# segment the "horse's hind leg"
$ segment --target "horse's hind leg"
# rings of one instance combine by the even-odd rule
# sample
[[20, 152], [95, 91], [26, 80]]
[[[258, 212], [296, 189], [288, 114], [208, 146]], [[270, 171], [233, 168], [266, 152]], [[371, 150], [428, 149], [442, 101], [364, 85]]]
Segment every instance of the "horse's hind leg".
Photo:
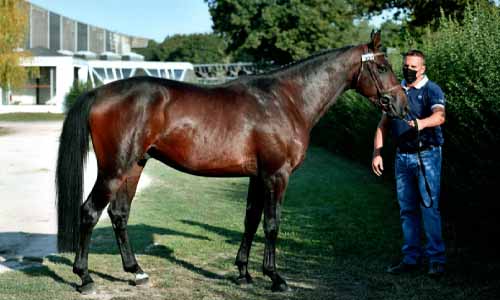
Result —
[[88, 260], [89, 248], [92, 232], [94, 227], [97, 223], [102, 212], [105, 207], [109, 202], [109, 195], [106, 183], [99, 175], [98, 177], [92, 191], [87, 199], [81, 207], [80, 232], [79, 243], [73, 268], [73, 272], [81, 278], [82, 284], [78, 289], [80, 292], [85, 294], [93, 292], [94, 288], [93, 281], [88, 270]]
[[135, 280], [134, 284], [138, 285], [147, 283], [149, 278], [147, 274], [143, 272], [136, 259], [128, 237], [127, 226], [130, 210], [132, 200], [135, 194], [137, 185], [143, 168], [144, 167], [137, 164], [125, 175], [121, 185], [116, 192], [116, 196], [112, 199], [108, 208], [108, 213], [111, 219], [116, 238], [120, 251], [123, 267], [125, 271], [135, 274]]
[[259, 177], [251, 177], [250, 180], [247, 200], [247, 204], [245, 220], [245, 229], [235, 263], [238, 267], [239, 271], [239, 276], [237, 279], [237, 283], [242, 284], [248, 284], [252, 282], [252, 278], [248, 271], [248, 261], [253, 239], [257, 230], [261, 219], [263, 208], [263, 188]]

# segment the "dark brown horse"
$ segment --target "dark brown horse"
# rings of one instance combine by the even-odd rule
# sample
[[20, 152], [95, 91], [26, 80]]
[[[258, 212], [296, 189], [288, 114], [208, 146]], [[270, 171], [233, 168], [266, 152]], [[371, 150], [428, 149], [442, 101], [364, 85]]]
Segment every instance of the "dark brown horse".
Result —
[[[107, 204], [121, 254], [124, 270], [135, 274], [137, 285], [149, 280], [136, 261], [127, 233], [127, 224], [131, 203], [142, 171], [148, 159], [153, 158], [179, 170], [195, 175], [224, 177], [231, 176], [250, 177], [243, 237], [235, 262], [239, 270], [238, 283], [250, 283], [252, 278], [246, 269], [253, 237], [264, 214], [265, 248], [262, 272], [271, 278], [273, 291], [287, 291], [288, 287], [285, 281], [277, 272], [275, 260], [275, 245], [278, 235], [282, 201], [290, 174], [303, 162], [309, 142], [310, 131], [320, 118], [345, 90], [355, 89], [393, 117], [404, 117], [407, 107], [406, 98], [386, 58], [380, 51], [380, 33], [374, 33], [370, 43], [328, 51], [263, 75], [243, 77], [222, 85], [205, 87], [174, 81], [148, 77], [136, 77], [107, 84], [82, 96], [68, 113], [61, 133], [57, 171], [58, 211], [58, 242], [60, 251], [77, 251], [73, 271], [82, 278], [81, 292], [92, 290], [93, 283], [88, 270], [88, 253], [92, 231]], [[98, 166], [97, 180], [89, 197], [82, 205], [83, 168], [91, 136]]]

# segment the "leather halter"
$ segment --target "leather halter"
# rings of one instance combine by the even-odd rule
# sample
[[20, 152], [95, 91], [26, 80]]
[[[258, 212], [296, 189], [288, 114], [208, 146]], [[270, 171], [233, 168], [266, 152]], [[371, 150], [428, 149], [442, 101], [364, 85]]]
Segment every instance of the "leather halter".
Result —
[[[385, 111], [391, 103], [390, 102], [391, 98], [390, 93], [394, 90], [401, 87], [399, 84], [393, 86], [387, 89], [383, 89], [383, 84], [380, 83], [377, 76], [375, 76], [375, 75], [370, 63], [370, 65], [367, 65], [367, 69], [368, 69], [370, 76], [373, 81], [377, 91], [378, 103]], [[359, 80], [363, 71], [364, 66], [366, 62], [374, 62], [376, 56], [381, 56], [386, 54], [380, 52], [374, 53], [368, 52], [361, 55], [361, 65], [360, 70], [358, 74], [356, 82], [356, 87], [359, 83]]]

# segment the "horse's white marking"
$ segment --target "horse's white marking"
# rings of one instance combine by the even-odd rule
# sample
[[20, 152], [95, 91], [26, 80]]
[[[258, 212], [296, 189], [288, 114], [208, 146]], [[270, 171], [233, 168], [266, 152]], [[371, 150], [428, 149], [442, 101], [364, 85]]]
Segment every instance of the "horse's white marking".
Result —
[[136, 280], [140, 280], [149, 278], [148, 274], [146, 273], [139, 273], [141, 274], [136, 274], [135, 276]]

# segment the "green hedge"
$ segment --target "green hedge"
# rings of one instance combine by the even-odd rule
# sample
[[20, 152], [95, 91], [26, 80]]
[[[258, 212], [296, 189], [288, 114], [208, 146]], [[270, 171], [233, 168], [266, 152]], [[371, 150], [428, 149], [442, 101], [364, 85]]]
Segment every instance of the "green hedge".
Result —
[[84, 82], [79, 81], [75, 81], [69, 92], [66, 95], [64, 101], [64, 111], [67, 112], [74, 104], [77, 98], [84, 93], [92, 89], [92, 86], [90, 81]]
[[[445, 141], [443, 149], [443, 161], [442, 198], [441, 207], [446, 224], [446, 233], [454, 249], [465, 248], [476, 244], [483, 254], [485, 249], [493, 250], [492, 244], [488, 244], [488, 237], [497, 237], [500, 232], [497, 219], [500, 211], [500, 204], [497, 187], [500, 183], [500, 96], [500, 13], [498, 7], [479, 5], [474, 5], [467, 8], [462, 25], [450, 19], [443, 18], [439, 29], [435, 32], [429, 32], [424, 38], [424, 44], [419, 46], [426, 54], [427, 73], [430, 79], [438, 83], [444, 90], [447, 102], [447, 113], [446, 122], [443, 126]], [[374, 130], [381, 115], [367, 100], [348, 94], [338, 102], [313, 131], [313, 141], [359, 160], [369, 168], [370, 164]], [[389, 151], [384, 146], [384, 163], [387, 173], [392, 171], [393, 150]], [[395, 69], [400, 68], [397, 64], [393, 62]]]
[[500, 8], [477, 4], [466, 9], [463, 25], [448, 19], [441, 20], [441, 26], [437, 32], [427, 36], [422, 47], [427, 56], [427, 73], [445, 90], [447, 102], [447, 119], [444, 129], [446, 144], [443, 149], [444, 155], [443, 160], [444, 170], [443, 183], [445, 200], [443, 209], [452, 219], [462, 237], [477, 238], [486, 241], [488, 235], [499, 235], [500, 229], [497, 225], [497, 213], [500, 209], [498, 193], [500, 162], [499, 156], [500, 150]]

